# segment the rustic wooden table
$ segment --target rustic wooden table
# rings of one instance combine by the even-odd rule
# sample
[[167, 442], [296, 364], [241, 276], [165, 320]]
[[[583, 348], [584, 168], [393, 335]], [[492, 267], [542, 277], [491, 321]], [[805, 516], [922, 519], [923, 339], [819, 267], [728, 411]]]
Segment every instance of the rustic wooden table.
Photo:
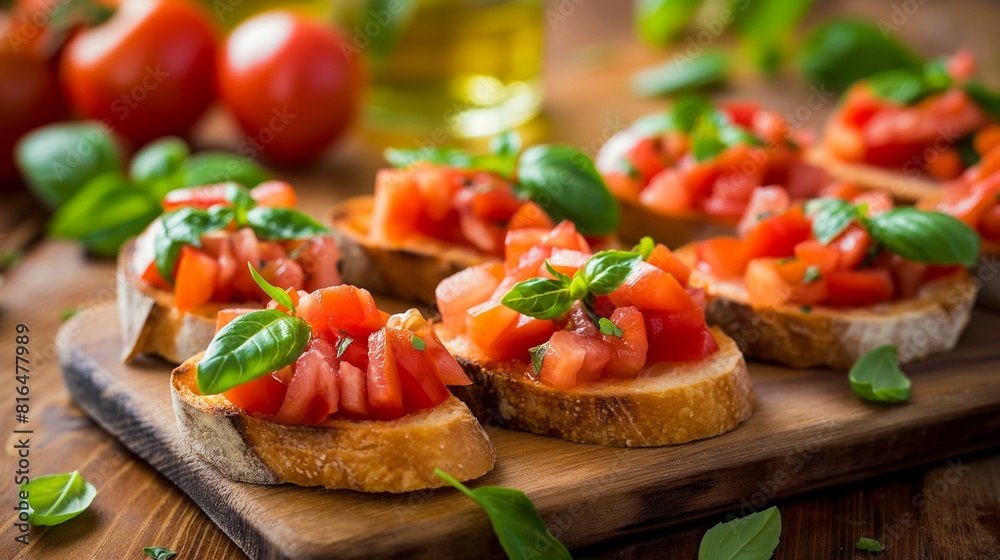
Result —
[[[87, 259], [76, 246], [60, 241], [40, 241], [28, 247], [23, 261], [6, 273], [0, 293], [0, 356], [13, 357], [16, 323], [30, 326], [32, 359], [30, 421], [25, 425], [15, 425], [13, 394], [4, 397], [9, 413], [0, 413], [0, 433], [8, 434], [0, 458], [0, 477], [8, 486], [1, 499], [0, 558], [141, 558], [143, 546], [165, 546], [179, 552], [177, 559], [229, 559], [244, 555], [191, 500], [84, 416], [68, 397], [57, 365], [55, 338], [65, 310], [94, 307], [114, 300], [113, 263]], [[783, 518], [783, 534], [775, 559], [866, 558], [868, 553], [853, 550], [860, 536], [877, 537], [888, 547], [883, 559], [967, 559], [1000, 558], [1000, 450], [912, 468], [876, 479], [789, 499], [772, 495], [765, 481], [746, 489], [746, 502], [733, 504], [734, 512], [749, 502], [778, 504]], [[549, 137], [578, 144], [591, 153], [634, 117], [661, 104], [632, 98], [627, 87], [630, 72], [663, 56], [639, 46], [631, 36], [629, 11], [617, 3], [551, 0], [548, 15], [546, 119]], [[995, 25], [1000, 19], [1000, 4], [986, 0], [967, 0], [944, 3], [845, 0], [818, 4], [810, 18], [814, 20], [839, 13], [862, 15], [898, 27], [898, 33], [926, 54], [943, 54], [965, 45], [975, 50], [983, 69], [1000, 69], [1000, 44]], [[15, 428], [30, 428], [31, 476], [79, 469], [100, 493], [90, 509], [74, 520], [53, 528], [33, 528], [27, 547], [16, 542], [13, 480], [17, 467]], [[302, 192], [303, 208], [316, 215], [342, 197], [368, 190], [380, 162], [377, 149], [354, 135], [313, 168], [278, 171]], [[695, 558], [703, 532], [724, 518], [719, 516], [575, 552], [578, 557], [607, 558], [659, 557]], [[756, 97], [797, 117], [806, 126], [819, 126], [836, 99], [813, 92], [788, 76], [766, 84], [742, 75], [738, 79], [741, 95]], [[21, 245], [36, 229], [41, 216], [21, 196], [0, 199], [0, 248]], [[239, 137], [219, 113], [209, 116], [194, 136], [201, 146], [234, 146]], [[810, 95], [819, 96], [819, 108], [809, 104]]]

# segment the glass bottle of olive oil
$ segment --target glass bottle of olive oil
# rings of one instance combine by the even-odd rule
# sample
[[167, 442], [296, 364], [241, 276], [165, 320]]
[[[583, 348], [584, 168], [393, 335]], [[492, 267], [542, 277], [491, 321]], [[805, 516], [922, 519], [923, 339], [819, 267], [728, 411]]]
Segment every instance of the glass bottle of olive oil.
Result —
[[541, 0], [335, 0], [335, 15], [352, 45], [343, 46], [346, 53], [363, 54], [368, 60], [372, 81], [366, 113], [367, 126], [376, 134], [392, 138], [429, 139], [434, 145], [493, 135], [526, 122], [538, 113], [542, 98], [541, 77], [543, 8]]

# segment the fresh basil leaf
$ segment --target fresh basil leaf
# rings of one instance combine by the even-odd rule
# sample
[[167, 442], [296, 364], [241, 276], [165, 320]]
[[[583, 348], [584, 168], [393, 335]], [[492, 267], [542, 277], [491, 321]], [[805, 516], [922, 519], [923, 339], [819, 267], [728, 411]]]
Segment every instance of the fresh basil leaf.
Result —
[[336, 349], [337, 351], [336, 356], [338, 359], [341, 358], [348, 348], [354, 341], [354, 339], [348, 336], [345, 336], [338, 341]]
[[582, 234], [603, 235], [611, 233], [617, 229], [619, 221], [619, 207], [617, 201], [611, 194], [590, 158], [575, 148], [563, 145], [540, 145], [527, 149], [518, 160], [517, 175], [518, 187], [522, 195], [534, 201], [556, 221], [571, 220]]
[[33, 526], [51, 526], [60, 524], [80, 514], [89, 507], [97, 493], [96, 489], [82, 478], [78, 470], [71, 473], [56, 474], [32, 478], [28, 483], [19, 485], [19, 490], [26, 493], [30, 513], [29, 521]]
[[787, 54], [792, 51], [792, 35], [795, 28], [812, 6], [814, 0], [754, 0], [746, 4], [739, 0], [732, 1], [734, 11], [743, 8], [735, 20], [735, 27], [738, 35], [749, 49], [752, 61], [760, 69], [770, 73], [776, 70], [785, 59]]
[[24, 181], [48, 208], [55, 208], [65, 203], [93, 179], [103, 174], [120, 172], [123, 166], [119, 149], [110, 131], [96, 120], [79, 122], [51, 124], [35, 129], [21, 138], [14, 151], [14, 159]]
[[568, 311], [572, 304], [569, 287], [561, 281], [543, 278], [531, 278], [514, 285], [508, 293], [503, 296], [501, 303], [509, 308], [525, 315], [541, 319], [554, 319], [560, 317]]
[[271, 178], [270, 173], [262, 167], [253, 161], [235, 153], [220, 151], [204, 151], [187, 158], [178, 170], [180, 177], [180, 187], [189, 187], [220, 183], [233, 182], [248, 187], [253, 187]]
[[164, 547], [144, 547], [143, 551], [145, 555], [155, 560], [168, 560], [177, 554], [176, 552]]
[[397, 168], [405, 168], [421, 162], [452, 167], [459, 169], [472, 169], [493, 172], [505, 177], [510, 177], [516, 164], [516, 158], [512, 156], [495, 154], [487, 155], [474, 155], [462, 150], [451, 148], [400, 149], [395, 148], [385, 149], [384, 157], [391, 165]]
[[883, 99], [894, 101], [906, 105], [914, 103], [933, 93], [933, 91], [925, 82], [922, 74], [908, 69], [895, 69], [868, 78], [868, 85], [874, 94]]
[[550, 263], [548, 259], [544, 260], [544, 264], [547, 270], [555, 279], [567, 284], [571, 282], [571, 278], [567, 275], [559, 271], [553, 267]]
[[276, 309], [266, 309], [251, 312], [235, 318], [216, 334], [197, 367], [197, 381], [200, 392], [206, 395], [220, 393], [292, 364], [301, 355], [310, 339], [311, 327], [304, 320], [291, 316]]
[[120, 173], [108, 173], [92, 179], [69, 200], [58, 209], [47, 224], [49, 234], [55, 237], [78, 240], [92, 253], [104, 257], [113, 257], [127, 239], [142, 232], [162, 211], [158, 200], [149, 194], [132, 186]]
[[150, 192], [155, 198], [160, 199], [169, 191], [181, 186], [178, 171], [190, 154], [190, 150], [187, 144], [180, 138], [172, 136], [158, 139], [148, 144], [137, 152], [130, 163], [129, 176], [134, 183]]
[[726, 114], [713, 108], [698, 117], [693, 125], [690, 136], [693, 155], [697, 161], [703, 161], [714, 158], [725, 149], [740, 144], [763, 146], [763, 142], [742, 128], [732, 123]]
[[636, 263], [642, 260], [641, 256], [636, 253], [616, 250], [609, 250], [597, 253], [588, 260], [584, 267], [582, 276], [586, 279], [590, 292], [597, 296], [606, 295], [617, 289], [630, 273]]
[[875, 402], [897, 403], [907, 401], [910, 397], [911, 382], [909, 378], [902, 372], [899, 365], [897, 348], [892, 345], [884, 345], [871, 350], [859, 359], [852, 367], [849, 372], [849, 382], [854, 392], [864, 400]]
[[856, 548], [860, 550], [872, 552], [883, 552], [884, 548], [878, 540], [862, 537], [856, 542]]
[[618, 338], [622, 338], [623, 330], [610, 320], [601, 316], [598, 321], [598, 325], [601, 333], [609, 336], [613, 336]]
[[411, 337], [411, 343], [414, 349], [418, 351], [424, 351], [426, 347], [425, 341], [414, 333]]
[[508, 488], [489, 486], [480, 487], [472, 490], [439, 469], [435, 469], [435, 474], [476, 502], [488, 515], [501, 545], [510, 559], [521, 560], [543, 558], [550, 560], [568, 560], [572, 558], [565, 546], [552, 535], [534, 505], [523, 492]]
[[935, 91], [943, 91], [949, 88], [954, 84], [954, 80], [948, 72], [947, 68], [948, 62], [948, 58], [937, 58], [928, 61], [925, 65], [923, 71], [923, 78], [927, 86]]
[[277, 208], [262, 206], [258, 206], [246, 211], [246, 217], [247, 223], [254, 231], [258, 238], [265, 240], [282, 240], [303, 239], [315, 236], [329, 234], [330, 230], [312, 218], [296, 210], [288, 208]]
[[897, 208], [872, 217], [868, 229], [875, 241], [889, 251], [911, 261], [930, 264], [974, 266], [978, 261], [980, 250], [980, 238], [977, 232], [956, 218], [939, 212], [918, 210], [914, 208]]
[[535, 377], [539, 377], [544, 363], [544, 357], [549, 347], [549, 343], [546, 342], [542, 344], [531, 348], [529, 348], [529, 352], [533, 374]]
[[729, 58], [724, 52], [710, 51], [695, 57], [683, 55], [675, 55], [665, 63], [639, 71], [632, 78], [632, 91], [638, 95], [646, 97], [667, 96], [702, 90], [721, 83], [726, 79], [730, 70]]
[[231, 208], [219, 206], [206, 209], [187, 207], [163, 215], [161, 219], [161, 227], [157, 229], [153, 240], [157, 270], [163, 279], [172, 282], [174, 268], [183, 245], [201, 246], [200, 236], [210, 232], [223, 229], [233, 222], [235, 216]]
[[520, 135], [515, 130], [507, 130], [491, 139], [490, 144], [490, 149], [493, 154], [504, 157], [515, 157], [521, 150], [522, 144]]
[[781, 516], [776, 506], [735, 520], [717, 524], [704, 535], [699, 548], [698, 560], [765, 560], [771, 558], [780, 540], [781, 528]]
[[805, 270], [803, 275], [802, 284], [808, 284], [817, 281], [822, 278], [822, 273], [821, 275], [820, 268], [816, 265], [809, 265]]
[[994, 119], [1000, 119], [1000, 93], [990, 89], [977, 81], [969, 80], [963, 86], [966, 93], [980, 108]]
[[295, 306], [289, 294], [284, 290], [271, 284], [258, 274], [252, 263], [247, 262], [248, 267], [254, 280], [261, 289], [276, 302], [287, 310], [293, 315], [295, 314]]
[[634, 6], [634, 28], [641, 39], [652, 46], [663, 47], [670, 43], [694, 18], [702, 4], [702, 0], [637, 0]]
[[846, 229], [859, 216], [857, 207], [848, 202], [837, 198], [827, 197], [809, 201], [805, 207], [808, 215], [812, 216], [812, 226], [813, 232], [819, 242], [825, 245], [830, 243]]
[[643, 260], [647, 260], [655, 248], [656, 245], [654, 240], [650, 236], [645, 236], [640, 239], [640, 242], [631, 248], [631, 252], [639, 254]]
[[865, 20], [842, 19], [827, 22], [811, 30], [799, 47], [799, 61], [801, 70], [811, 83], [824, 91], [827, 87], [834, 91], [842, 91], [855, 82], [889, 70], [906, 69], [919, 72], [923, 64], [923, 59], [894, 37], [883, 33], [876, 24]]

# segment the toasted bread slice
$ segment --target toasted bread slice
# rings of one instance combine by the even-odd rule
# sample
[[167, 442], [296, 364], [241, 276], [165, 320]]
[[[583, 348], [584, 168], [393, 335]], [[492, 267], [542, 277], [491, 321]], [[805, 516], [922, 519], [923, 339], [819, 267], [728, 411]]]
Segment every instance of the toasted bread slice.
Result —
[[702, 362], [659, 363], [650, 366], [635, 379], [590, 383], [566, 391], [538, 383], [526, 373], [528, 365], [520, 361], [496, 362], [486, 358], [465, 336], [453, 336], [438, 324], [437, 331], [443, 342], [473, 381], [473, 385], [453, 388], [455, 394], [465, 401], [481, 421], [576, 442], [622, 447], [648, 447], [678, 444], [719, 435], [735, 428], [751, 415], [755, 401], [746, 365], [735, 343], [718, 329], [712, 329], [720, 350]]
[[617, 233], [624, 242], [635, 243], [644, 236], [649, 236], [658, 242], [671, 247], [677, 247], [687, 242], [719, 236], [734, 236], [736, 229], [735, 223], [730, 224], [694, 213], [672, 216], [662, 214], [644, 206], [635, 200], [619, 198], [621, 216]]
[[911, 362], [933, 354], [953, 349], [968, 323], [978, 287], [965, 270], [924, 284], [917, 297], [863, 308], [798, 307], [756, 308], [751, 305], [743, 281], [719, 281], [698, 270], [693, 244], [674, 252], [693, 269], [688, 284], [704, 289], [709, 300], [706, 312], [706, 321], [720, 327], [736, 341], [746, 356], [779, 362], [794, 367], [827, 366], [838, 369], [849, 369], [862, 355], [879, 346], [893, 344], [898, 348], [901, 363]]
[[244, 413], [221, 395], [200, 395], [196, 382], [196, 365], [203, 354], [197, 354], [175, 369], [171, 377], [171, 395], [180, 433], [196, 453], [232, 480], [260, 484], [291, 484], [363, 491], [397, 493], [446, 485], [434, 472], [437, 467], [462, 481], [476, 478], [493, 469], [495, 449], [481, 426], [465, 405], [453, 396], [438, 406], [391, 421], [331, 419], [318, 426], [297, 426], [276, 423]]
[[343, 266], [341, 272], [344, 283], [362, 286], [372, 291], [402, 298], [426, 302], [435, 302], [434, 290], [442, 280], [466, 268], [497, 259], [468, 248], [457, 247], [428, 238], [390, 246], [370, 240], [369, 231], [374, 203], [374, 196], [359, 196], [347, 200], [333, 207], [326, 216], [326, 223], [330, 225], [341, 251]]
[[253, 302], [234, 304], [208, 304], [184, 313], [177, 310], [172, 293], [151, 286], [140, 280], [137, 272], [133, 268], [136, 241], [131, 240], [121, 249], [117, 264], [117, 299], [122, 340], [122, 361], [128, 361], [141, 354], [156, 354], [174, 364], [178, 364], [193, 355], [206, 349], [214, 336], [218, 310], [228, 308], [250, 308], [263, 307], [258, 303]]
[[808, 162], [823, 168], [834, 178], [853, 183], [864, 188], [888, 192], [898, 201], [913, 202], [940, 191], [940, 184], [929, 177], [921, 176], [914, 177], [902, 171], [865, 164], [854, 163], [841, 160], [821, 148], [817, 147], [807, 151], [806, 158]]

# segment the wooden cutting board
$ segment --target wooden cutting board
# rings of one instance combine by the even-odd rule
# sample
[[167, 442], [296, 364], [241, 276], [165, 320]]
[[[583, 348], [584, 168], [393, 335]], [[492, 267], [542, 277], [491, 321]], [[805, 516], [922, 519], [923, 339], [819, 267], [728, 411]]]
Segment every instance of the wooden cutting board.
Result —
[[[728, 510], [747, 512], [772, 500], [1000, 444], [1000, 315], [977, 310], [957, 351], [905, 368], [913, 381], [913, 397], [907, 404], [894, 406], [864, 403], [851, 392], [845, 372], [799, 371], [754, 363], [749, 366], [759, 404], [753, 416], [735, 431], [710, 439], [668, 448], [620, 449], [573, 443], [492, 427], [487, 429], [499, 455], [495, 470], [470, 485], [499, 485], [522, 489], [533, 500], [554, 534], [572, 548], [622, 537]], [[367, 558], [383, 556], [444, 557], [497, 557], [503, 555], [485, 515], [470, 500], [450, 488], [399, 495], [377, 495], [290, 486], [257, 486], [227, 480], [187, 449], [177, 430], [170, 401], [167, 363], [149, 358], [126, 367], [119, 362], [118, 323], [113, 305], [80, 312], [59, 333], [60, 358], [69, 390], [81, 407], [110, 433], [190, 495], [237, 544], [252, 558]]]

